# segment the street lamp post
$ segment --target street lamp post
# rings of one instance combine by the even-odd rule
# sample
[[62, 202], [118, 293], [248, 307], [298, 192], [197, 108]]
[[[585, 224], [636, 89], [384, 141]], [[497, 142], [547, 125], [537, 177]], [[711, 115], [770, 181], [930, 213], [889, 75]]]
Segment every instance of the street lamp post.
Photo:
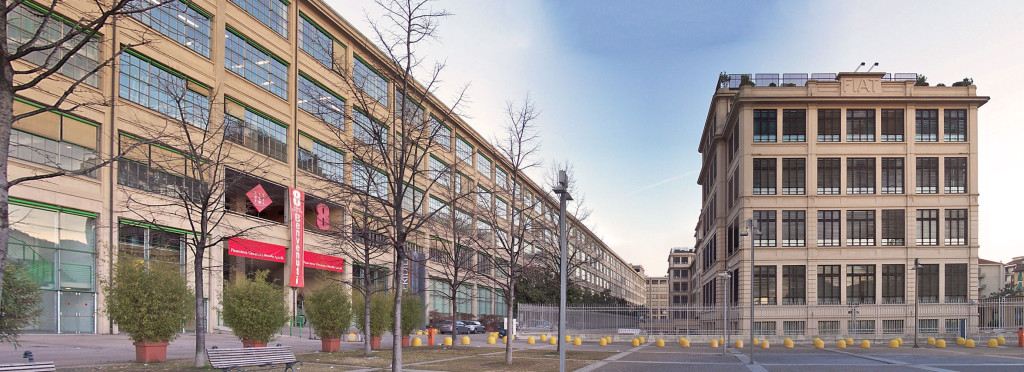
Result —
[[[566, 308], [567, 286], [567, 247], [566, 224], [566, 204], [568, 200], [573, 200], [568, 191], [568, 179], [565, 170], [560, 170], [558, 174], [558, 183], [552, 190], [559, 195], [560, 202], [559, 223], [560, 265], [560, 287], [559, 320], [558, 343], [564, 342], [566, 329]], [[565, 359], [566, 347], [559, 347], [559, 372], [565, 372]]]
[[914, 348], [919, 348], [919, 343], [918, 345], [920, 323], [919, 320], [919, 304], [921, 299], [920, 292], [920, 283], [919, 270], [924, 267], [919, 263], [919, 259], [915, 258], [913, 269], [915, 272], [915, 317]]
[[728, 271], [717, 274], [723, 278], [723, 285], [725, 289], [725, 295], [723, 303], [723, 321], [724, 337], [725, 343], [723, 346], [723, 355], [727, 354], [726, 353], [729, 342], [728, 314], [727, 305], [729, 297], [729, 284], [728, 280], [731, 275]]
[[754, 276], [755, 262], [754, 258], [755, 235], [761, 235], [761, 233], [756, 227], [756, 221], [753, 219], [747, 219], [747, 226], [750, 237], [750, 335], [751, 339], [749, 364], [754, 364], [754, 351], [755, 347], [754, 342], [755, 335], [754, 332], [754, 326], [755, 322], [754, 317]]

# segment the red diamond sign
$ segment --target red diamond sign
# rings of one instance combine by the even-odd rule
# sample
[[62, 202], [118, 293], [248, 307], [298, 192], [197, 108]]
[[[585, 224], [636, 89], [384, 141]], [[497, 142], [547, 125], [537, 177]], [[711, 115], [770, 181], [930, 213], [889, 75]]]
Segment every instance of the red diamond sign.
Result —
[[269, 196], [259, 183], [258, 185], [246, 193], [247, 196], [251, 202], [258, 212], [262, 212], [266, 207], [273, 203]]

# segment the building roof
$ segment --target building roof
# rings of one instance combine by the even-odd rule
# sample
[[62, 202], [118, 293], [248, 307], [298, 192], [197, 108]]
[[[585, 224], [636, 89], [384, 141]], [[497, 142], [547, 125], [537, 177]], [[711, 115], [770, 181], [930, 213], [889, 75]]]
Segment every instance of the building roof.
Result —
[[980, 258], [978, 260], [978, 264], [986, 264], [990, 265], [995, 264], [1003, 264], [1000, 262], [998, 262]]

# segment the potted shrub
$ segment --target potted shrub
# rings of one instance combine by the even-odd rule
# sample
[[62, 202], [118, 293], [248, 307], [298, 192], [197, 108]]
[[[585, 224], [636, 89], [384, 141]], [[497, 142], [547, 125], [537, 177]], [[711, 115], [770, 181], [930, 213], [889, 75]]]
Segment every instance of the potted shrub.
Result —
[[347, 290], [338, 283], [331, 283], [316, 291], [305, 299], [305, 310], [312, 328], [321, 339], [323, 352], [333, 352], [340, 351], [340, 342], [351, 324], [351, 303]]
[[25, 327], [31, 325], [41, 311], [40, 304], [42, 300], [38, 283], [32, 280], [26, 269], [8, 263], [2, 282], [2, 298], [0, 298], [0, 320], [0, 343], [7, 342], [12, 343], [16, 349], [18, 345], [17, 338]]
[[413, 331], [422, 325], [425, 307], [421, 298], [417, 295], [406, 292], [403, 295], [401, 310], [401, 315], [402, 347], [409, 347], [410, 336]]
[[261, 270], [254, 273], [249, 277], [238, 278], [227, 285], [223, 292], [223, 307], [222, 312], [224, 321], [242, 342], [244, 347], [264, 347], [288, 320], [288, 311], [281, 286], [267, 282], [268, 271]]
[[115, 265], [113, 278], [104, 284], [105, 300], [105, 310], [112, 320], [118, 324], [119, 329], [130, 337], [136, 348], [136, 361], [145, 363], [166, 361], [166, 350], [170, 341], [176, 338], [192, 314], [191, 300], [194, 296], [186, 279], [176, 265], [148, 264], [140, 260], [122, 256]]
[[[372, 295], [370, 299], [370, 318], [369, 322], [371, 349], [375, 350], [380, 349], [381, 337], [394, 322], [393, 301], [393, 295], [389, 292], [379, 292]], [[366, 323], [365, 314], [361, 311], [355, 313], [360, 329], [365, 329]], [[355, 303], [359, 308], [363, 308], [363, 297], [358, 295]]]

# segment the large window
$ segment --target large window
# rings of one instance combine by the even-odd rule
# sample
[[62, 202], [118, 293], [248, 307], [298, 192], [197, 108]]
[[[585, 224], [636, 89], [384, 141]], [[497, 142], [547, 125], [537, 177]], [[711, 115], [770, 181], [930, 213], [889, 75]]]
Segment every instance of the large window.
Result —
[[425, 196], [425, 192], [406, 183], [403, 195], [402, 206], [403, 210], [418, 214], [422, 213]]
[[389, 182], [387, 174], [376, 168], [365, 164], [358, 160], [352, 164], [353, 174], [353, 185], [356, 189], [367, 193], [371, 196], [381, 199], [388, 197], [389, 187]]
[[919, 292], [918, 297], [919, 301], [923, 303], [938, 303], [939, 299], [939, 264], [924, 264], [917, 271], [917, 277], [918, 285], [917, 287]]
[[847, 246], [875, 246], [875, 210], [847, 210]]
[[881, 115], [882, 126], [881, 131], [881, 142], [904, 142], [904, 109], [881, 109]]
[[847, 142], [875, 142], [875, 110], [871, 109], [864, 110], [858, 109], [847, 109]]
[[328, 33], [304, 14], [300, 13], [299, 28], [299, 48], [328, 68], [333, 69], [334, 63], [334, 41], [329, 33]]
[[281, 98], [287, 100], [288, 80], [288, 64], [281, 59], [228, 26], [226, 34], [225, 59], [225, 64], [228, 70], [238, 75]]
[[489, 158], [478, 151], [477, 154], [476, 165], [477, 163], [477, 169], [486, 179], [491, 179], [492, 175], [491, 167], [493, 162]]
[[805, 246], [806, 226], [806, 211], [802, 210], [788, 210], [782, 212], [782, 246], [787, 247], [800, 247]]
[[[99, 129], [97, 124], [72, 115], [53, 112], [42, 112], [35, 115], [23, 118], [13, 123], [10, 142], [9, 156], [15, 158], [47, 166], [70, 171], [76, 171], [99, 164], [99, 158], [96, 151], [98, 140], [97, 133]], [[39, 106], [16, 97], [13, 103], [15, 114], [23, 114], [37, 109]], [[99, 174], [96, 170], [86, 175], [95, 178]]]
[[916, 192], [919, 194], [933, 194], [938, 193], [938, 157], [918, 157], [916, 160]]
[[148, 144], [134, 137], [122, 133], [119, 137], [119, 149], [126, 154], [118, 163], [118, 184], [170, 197], [179, 200], [189, 197], [195, 200], [200, 197], [201, 183], [195, 179], [196, 170], [192, 169], [193, 163], [187, 160], [186, 156], [175, 150], [156, 144]]
[[945, 142], [964, 142], [967, 138], [966, 110], [962, 109], [944, 109], [944, 133], [943, 137]]
[[436, 183], [446, 188], [451, 187], [451, 171], [449, 165], [431, 154], [430, 161], [430, 168], [436, 181]]
[[882, 264], [882, 304], [901, 304], [905, 302], [905, 272], [906, 266], [902, 264]]
[[847, 194], [875, 194], [875, 158], [847, 158]]
[[[180, 44], [207, 58], [210, 58], [211, 25], [210, 21], [211, 15], [192, 4], [184, 1], [172, 1], [146, 11], [137, 13], [132, 13], [132, 17]], [[154, 5], [150, 1], [142, 0], [134, 0], [127, 8], [132, 9], [141, 9]]]
[[354, 108], [354, 128], [353, 137], [367, 145], [379, 151], [383, 151], [388, 139], [388, 134], [389, 128], [376, 120], [371, 118], [359, 108]]
[[960, 264], [946, 264], [944, 276], [945, 278], [945, 302], [950, 303], [964, 303], [967, 301], [968, 279], [967, 270], [968, 266], [965, 262]]
[[967, 157], [946, 157], [944, 161], [945, 172], [944, 177], [945, 178], [944, 189], [945, 193], [952, 194], [959, 194], [966, 193], [968, 180], [967, 175]]
[[775, 158], [769, 158], [765, 159], [753, 159], [753, 195], [776, 195], [776, 166], [777, 162]]
[[389, 94], [388, 89], [388, 80], [380, 73], [357, 55], [353, 54], [354, 58], [354, 72], [353, 77], [356, 87], [381, 104], [387, 106]]
[[497, 186], [507, 190], [509, 189], [508, 184], [509, 186], [508, 173], [499, 167], [495, 167], [495, 172], [494, 181]]
[[840, 194], [841, 184], [841, 158], [818, 158], [817, 185], [817, 193], [820, 195], [836, 195]]
[[340, 183], [344, 183], [344, 153], [332, 147], [310, 137], [300, 131], [298, 159], [298, 167], [303, 170], [322, 177], [334, 182]]
[[904, 172], [905, 174], [904, 158], [882, 158], [882, 185], [881, 194], [900, 194], [904, 193]]
[[118, 254], [123, 258], [131, 258], [143, 261], [147, 266], [156, 265], [166, 267], [184, 272], [185, 232], [180, 230], [149, 225], [125, 220], [121, 220], [118, 229]]
[[209, 101], [205, 94], [206, 88], [191, 81], [183, 75], [130, 50], [120, 56], [120, 63], [119, 96], [177, 120], [183, 120], [189, 124], [201, 128], [206, 128], [209, 120]]
[[904, 209], [882, 210], [882, 246], [901, 246], [905, 245], [905, 227], [906, 221]]
[[283, 123], [264, 114], [230, 99], [225, 100], [225, 136], [227, 140], [258, 152], [280, 161], [286, 161], [287, 153], [287, 126]]
[[473, 146], [469, 144], [469, 142], [462, 138], [457, 136], [456, 139], [456, 154], [457, 158], [469, 165], [474, 164], [472, 159], [474, 151], [473, 150]]
[[802, 158], [785, 158], [782, 160], [783, 168], [783, 176], [782, 195], [805, 195], [806, 159]]
[[477, 292], [477, 315], [493, 314], [492, 305], [492, 290], [478, 285]]
[[[224, 202], [226, 210], [243, 214], [254, 217], [279, 223], [285, 223], [285, 203], [280, 201], [288, 200], [288, 191], [287, 187], [228, 168], [224, 172], [224, 182], [226, 186]], [[258, 186], [263, 189], [270, 202], [260, 209], [252, 201], [258, 201], [262, 198], [251, 192]]]
[[477, 205], [485, 210], [490, 211], [492, 208], [492, 195], [490, 191], [482, 186], [477, 186]]
[[237, 5], [265, 25], [277, 33], [286, 38], [288, 37], [288, 2], [281, 0], [229, 0], [233, 3]]
[[938, 245], [938, 209], [919, 209], [917, 212], [917, 230], [916, 245]]
[[818, 240], [817, 245], [821, 247], [828, 246], [840, 246], [842, 241], [841, 232], [841, 211], [837, 210], [819, 210], [817, 213], [818, 219], [817, 223], [818, 233]]
[[776, 291], [776, 266], [773, 265], [769, 266], [754, 266], [754, 288], [753, 299], [755, 304], [768, 305], [775, 305], [777, 300]]
[[945, 230], [944, 241], [945, 245], [968, 245], [968, 209], [945, 209]]
[[777, 109], [757, 109], [753, 111], [753, 142], [776, 142], [777, 130]]
[[938, 140], [938, 109], [918, 109], [914, 111], [916, 116], [915, 127], [915, 141], [922, 142], [934, 142]]
[[[31, 2], [26, 1], [9, 12], [7, 21], [8, 52], [12, 53], [26, 43], [33, 39], [41, 26], [45, 17], [50, 16], [45, 24], [46, 29], [39, 33], [39, 37], [33, 42], [32, 47], [51, 45], [59, 41], [77, 27], [71, 19], [50, 13], [47, 9]], [[99, 38], [82, 31], [81, 34], [68, 40], [58, 47], [45, 49], [32, 52], [25, 56], [23, 60], [40, 66], [53, 67], [70, 53], [72, 48], [78, 44], [83, 38], [88, 38], [84, 45], [60, 67], [58, 73], [74, 80], [82, 79], [83, 83], [95, 87], [99, 85], [99, 73], [89, 74], [99, 66], [100, 62]]]
[[439, 144], [445, 149], [451, 151], [451, 128], [441, 122], [440, 120], [433, 116], [430, 117], [431, 123], [432, 139]]
[[806, 142], [806, 110], [802, 109], [787, 109], [783, 111], [783, 133], [782, 142]]
[[773, 247], [777, 245], [776, 238], [776, 211], [772, 210], [755, 210], [753, 213], [753, 218], [755, 221], [760, 232], [760, 234], [755, 234], [754, 239], [754, 246], [759, 247]]
[[839, 142], [841, 139], [841, 109], [818, 109], [818, 131], [817, 138], [818, 142]]
[[818, 265], [817, 270], [817, 282], [818, 296], [817, 301], [819, 305], [839, 304], [841, 296], [841, 274], [839, 265]]
[[804, 265], [784, 265], [782, 274], [783, 286], [783, 294], [782, 305], [804, 305], [806, 302], [806, 269]]
[[297, 92], [298, 98], [298, 107], [317, 118], [341, 131], [345, 130], [345, 100], [338, 95], [321, 84], [315, 81], [306, 74], [299, 73]]
[[847, 304], [875, 304], [875, 265], [847, 265]]

